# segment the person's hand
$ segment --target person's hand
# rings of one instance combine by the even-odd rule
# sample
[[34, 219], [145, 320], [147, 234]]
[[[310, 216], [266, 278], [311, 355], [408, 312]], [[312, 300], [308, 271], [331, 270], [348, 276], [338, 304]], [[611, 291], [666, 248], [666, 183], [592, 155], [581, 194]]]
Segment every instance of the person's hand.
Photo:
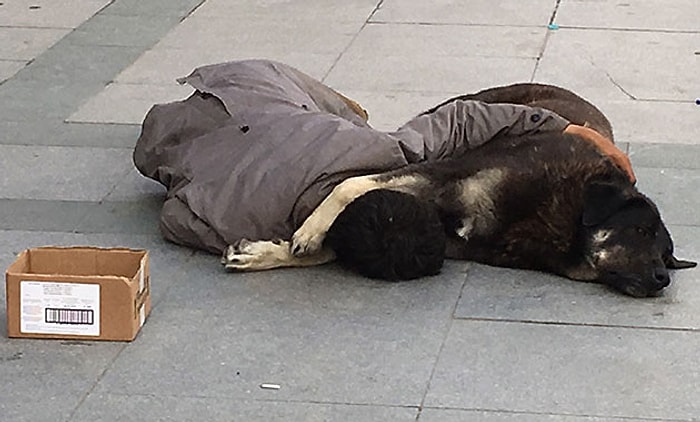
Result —
[[632, 184], [636, 183], [636, 179], [629, 157], [623, 152], [615, 146], [613, 142], [596, 131], [590, 128], [577, 125], [571, 124], [565, 128], [564, 133], [573, 134], [578, 136], [593, 144], [597, 148], [599, 152], [611, 159], [613, 163], [626, 173]]

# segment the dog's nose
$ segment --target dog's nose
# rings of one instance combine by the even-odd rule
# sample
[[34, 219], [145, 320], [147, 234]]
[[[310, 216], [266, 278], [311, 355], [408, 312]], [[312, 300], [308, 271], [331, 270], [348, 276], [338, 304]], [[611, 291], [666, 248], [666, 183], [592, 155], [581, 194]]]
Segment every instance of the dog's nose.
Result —
[[666, 268], [662, 267], [657, 267], [654, 271], [654, 277], [656, 281], [659, 288], [664, 288], [670, 284], [670, 276]]

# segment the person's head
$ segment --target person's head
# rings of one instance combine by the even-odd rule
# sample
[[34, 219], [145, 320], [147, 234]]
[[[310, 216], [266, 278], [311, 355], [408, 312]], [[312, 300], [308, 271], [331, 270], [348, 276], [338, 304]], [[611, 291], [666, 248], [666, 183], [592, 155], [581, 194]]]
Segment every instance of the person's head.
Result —
[[446, 237], [443, 226], [434, 206], [409, 194], [383, 189], [371, 191], [357, 198], [344, 209], [330, 228], [326, 237], [325, 244], [335, 252], [338, 260], [342, 265], [367, 277], [394, 281], [407, 280], [439, 273], [444, 261]]

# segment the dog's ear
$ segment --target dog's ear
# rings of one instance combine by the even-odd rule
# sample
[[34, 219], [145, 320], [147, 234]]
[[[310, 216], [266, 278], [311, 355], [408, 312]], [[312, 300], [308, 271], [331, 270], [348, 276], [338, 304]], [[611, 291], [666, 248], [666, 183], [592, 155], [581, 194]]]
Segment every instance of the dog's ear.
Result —
[[684, 269], [693, 268], [697, 266], [696, 262], [684, 260], [680, 260], [675, 258], [672, 254], [664, 257], [664, 263], [667, 269]]
[[662, 259], [666, 268], [671, 269], [685, 269], [694, 267], [698, 264], [692, 261], [680, 260], [674, 256], [674, 246], [669, 232], [665, 225], [661, 223], [657, 239], [657, 246], [662, 252]]
[[584, 207], [582, 217], [582, 223], [586, 226], [595, 226], [602, 223], [612, 215], [623, 207], [628, 201], [619, 187], [611, 183], [595, 181], [588, 185], [584, 194]]

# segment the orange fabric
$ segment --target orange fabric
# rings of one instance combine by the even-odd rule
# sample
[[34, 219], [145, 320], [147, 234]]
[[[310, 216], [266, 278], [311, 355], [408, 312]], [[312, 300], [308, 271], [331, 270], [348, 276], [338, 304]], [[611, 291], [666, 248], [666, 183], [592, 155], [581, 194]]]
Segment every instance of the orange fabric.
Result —
[[574, 134], [593, 144], [598, 149], [600, 153], [608, 157], [620, 168], [627, 174], [632, 183], [636, 183], [636, 178], [632, 168], [632, 166], [628, 156], [615, 146], [613, 142], [596, 131], [587, 127], [571, 124], [564, 129], [564, 133]]

